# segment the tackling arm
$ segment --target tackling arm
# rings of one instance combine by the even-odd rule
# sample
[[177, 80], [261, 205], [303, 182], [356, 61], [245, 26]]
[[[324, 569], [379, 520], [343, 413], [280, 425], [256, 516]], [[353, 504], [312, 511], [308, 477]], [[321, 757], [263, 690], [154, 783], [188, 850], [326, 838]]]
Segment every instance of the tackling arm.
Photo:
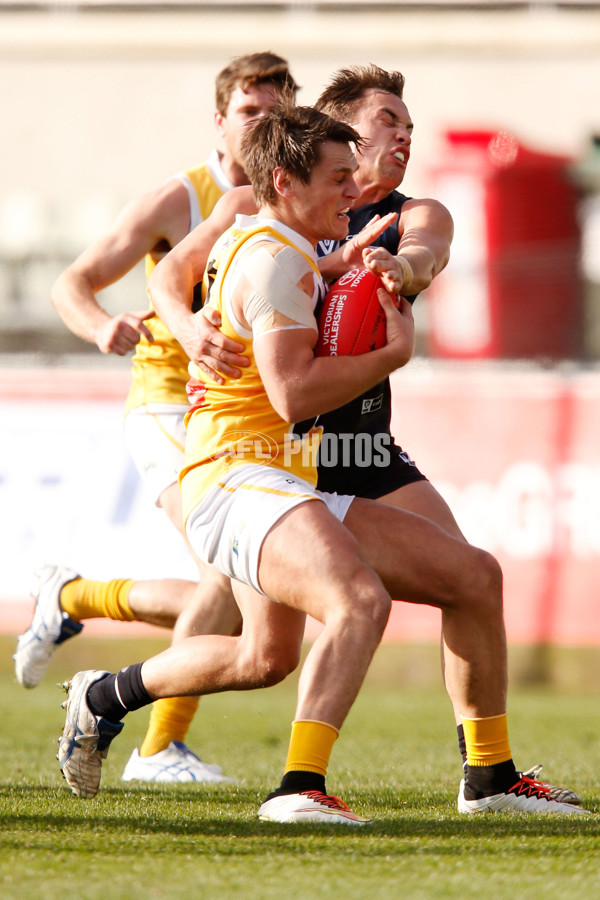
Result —
[[248, 358], [238, 355], [244, 346], [219, 332], [220, 317], [217, 311], [209, 307], [194, 313], [192, 308], [194, 287], [201, 282], [210, 251], [218, 237], [232, 225], [237, 213], [255, 214], [256, 208], [251, 188], [241, 187], [228, 191], [216, 204], [211, 215], [180, 242], [156, 267], [149, 280], [149, 292], [155, 309], [192, 361], [215, 382], [222, 383], [222, 375], [238, 378], [241, 374], [239, 367], [248, 366]]
[[449, 260], [451, 243], [453, 236], [453, 222], [449, 212], [442, 204], [434, 200], [409, 200], [403, 205], [399, 223], [400, 238], [397, 255], [393, 255], [383, 248], [371, 247], [364, 250], [363, 255], [364, 264], [373, 271], [380, 275], [388, 290], [410, 296], [419, 293], [428, 287], [435, 276], [444, 269]]

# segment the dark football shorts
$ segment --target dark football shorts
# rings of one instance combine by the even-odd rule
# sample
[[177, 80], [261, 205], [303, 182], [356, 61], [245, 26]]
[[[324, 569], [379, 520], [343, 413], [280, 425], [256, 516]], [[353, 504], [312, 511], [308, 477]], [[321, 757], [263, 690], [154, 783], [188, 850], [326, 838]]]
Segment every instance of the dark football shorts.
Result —
[[317, 488], [322, 491], [350, 494], [369, 499], [378, 499], [408, 484], [427, 480], [408, 455], [399, 447], [394, 445], [387, 465], [380, 467], [372, 465], [365, 467], [353, 465], [349, 466], [337, 465], [331, 468], [319, 466]]

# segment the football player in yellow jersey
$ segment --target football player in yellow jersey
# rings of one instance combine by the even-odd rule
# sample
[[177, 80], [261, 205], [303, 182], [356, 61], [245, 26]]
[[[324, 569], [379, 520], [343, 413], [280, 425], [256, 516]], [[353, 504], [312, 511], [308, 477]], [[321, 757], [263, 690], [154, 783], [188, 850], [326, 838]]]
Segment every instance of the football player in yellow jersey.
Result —
[[[217, 75], [215, 126], [224, 146], [199, 167], [180, 173], [126, 206], [111, 231], [91, 245], [58, 277], [50, 299], [66, 325], [78, 336], [97, 345], [103, 353], [127, 354], [134, 349], [131, 389], [126, 404], [125, 432], [129, 449], [153, 501], [164, 510], [177, 529], [183, 533], [180, 492], [176, 477], [182, 464], [185, 435], [187, 356], [152, 308], [110, 316], [99, 304], [96, 294], [125, 275], [144, 257], [148, 276], [163, 255], [209, 215], [217, 200], [230, 188], [248, 183], [240, 152], [241, 141], [250, 123], [266, 114], [283, 90], [297, 90], [286, 60], [268, 51], [236, 57]], [[94, 617], [144, 621], [174, 629], [173, 640], [201, 631], [235, 634], [240, 628], [240, 614], [232, 596], [228, 579], [199, 562], [193, 553], [199, 568], [199, 583], [175, 579], [138, 582], [125, 578], [102, 582], [81, 578], [77, 572], [63, 566], [46, 566], [38, 575], [35, 612], [30, 627], [19, 639], [14, 661], [18, 679], [25, 687], [34, 687], [41, 680], [54, 650], [62, 642], [82, 630], [81, 620]], [[184, 739], [198, 704], [196, 698], [184, 697], [159, 701], [152, 710], [149, 728], [140, 750], [135, 749], [122, 778], [164, 782], [224, 780], [218, 767], [208, 766], [185, 746]], [[223, 361], [243, 367], [247, 361], [233, 352], [241, 346], [217, 334], [214, 340]]]
[[[314, 357], [317, 328], [313, 312], [319, 293], [315, 248], [320, 239], [340, 240], [347, 233], [349, 207], [360, 194], [352, 177], [358, 166], [352, 149], [362, 144], [355, 130], [313, 109], [282, 105], [255, 124], [248, 136], [246, 166], [259, 207], [257, 219], [239, 220], [219, 245], [219, 264], [208, 302], [220, 312], [224, 333], [243, 343], [250, 362], [243, 378], [205, 384], [205, 393], [190, 414], [182, 483], [188, 538], [201, 558], [232, 578], [245, 626], [240, 637], [199, 636], [180, 641], [165, 652], [113, 674], [98, 669], [77, 673], [67, 684], [66, 721], [59, 743], [59, 763], [69, 786], [78, 796], [94, 797], [99, 787], [102, 762], [127, 713], [162, 697], [266, 686], [283, 676], [260, 651], [282, 643], [298, 657], [307, 612], [324, 624], [303, 665], [296, 714], [282, 782], [260, 807], [258, 817], [268, 821], [362, 825], [369, 821], [326, 792], [325, 778], [333, 745], [357, 694], [387, 622], [392, 596], [441, 609], [447, 646], [446, 675], [464, 720], [469, 766], [458, 800], [464, 812], [497, 809], [578, 815], [582, 808], [550, 799], [544, 787], [518, 774], [511, 758], [506, 714], [506, 656], [500, 567], [491, 555], [451, 536], [421, 516], [368, 499], [317, 491], [316, 455], [292, 437], [293, 423], [339, 407], [409, 360], [415, 334], [409, 302], [400, 296], [396, 304], [383, 289], [377, 294], [387, 317], [387, 344], [363, 356]], [[171, 319], [168, 301], [158, 305], [176, 335], [180, 329]]]
[[[350, 268], [364, 264], [380, 268], [388, 289], [408, 294], [412, 301], [447, 263], [452, 235], [452, 221], [447, 209], [432, 199], [409, 199], [397, 191], [404, 178], [410, 153], [413, 123], [403, 98], [404, 79], [400, 72], [388, 72], [372, 64], [337, 70], [317, 101], [316, 108], [352, 125], [367, 141], [358, 156], [359, 166], [354, 178], [361, 194], [350, 212], [350, 236], [332, 253], [335, 241], [326, 241], [328, 255], [319, 259], [320, 270], [330, 281]], [[202, 276], [212, 244], [234, 221], [236, 214], [256, 214], [256, 205], [251, 187], [238, 187], [220, 199], [208, 220], [180, 243], [162, 264], [148, 285], [154, 297], [163, 294], [169, 303], [171, 321], [176, 329], [181, 318], [184, 347], [203, 375], [220, 383], [219, 360], [203, 354], [204, 329], [196, 336], [188, 318], [193, 298], [192, 289]], [[446, 502], [405, 453], [392, 456], [388, 467], [342, 465], [319, 467], [318, 489], [369, 497], [424, 516], [458, 539], [465, 540]], [[377, 397], [377, 404], [363, 403], [365, 394], [341, 409], [319, 416], [319, 424], [332, 442], [339, 436], [346, 440], [355, 434], [385, 437], [388, 447], [396, 444], [390, 430], [390, 392], [382, 384], [369, 390], [368, 397]], [[540, 789], [548, 791], [551, 799], [579, 803], [576, 793], [545, 782]], [[455, 708], [458, 741], [465, 769], [468, 765], [463, 725], [459, 710]], [[405, 273], [396, 253], [409, 263], [412, 278], [404, 283]], [[524, 776], [536, 781], [540, 765], [525, 772]], [[377, 213], [381, 218], [357, 231]], [[285, 670], [285, 661], [278, 655], [278, 667]], [[362, 250], [374, 241], [378, 249]], [[283, 647], [275, 647], [273, 653], [283, 652]], [[195, 317], [203, 325], [206, 319]]]

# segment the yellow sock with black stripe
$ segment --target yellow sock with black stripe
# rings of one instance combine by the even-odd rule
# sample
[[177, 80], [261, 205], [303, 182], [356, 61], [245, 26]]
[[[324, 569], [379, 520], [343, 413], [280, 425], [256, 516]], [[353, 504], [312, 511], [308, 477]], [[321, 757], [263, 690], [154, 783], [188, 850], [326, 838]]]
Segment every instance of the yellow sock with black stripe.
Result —
[[141, 757], [151, 756], [167, 748], [171, 741], [178, 741], [183, 743], [197, 709], [199, 701], [199, 697], [178, 697], [155, 700], [152, 706], [149, 727], [139, 752]]
[[134, 581], [130, 579], [114, 579], [107, 582], [79, 578], [66, 584], [62, 589], [60, 595], [60, 606], [74, 621], [78, 622], [83, 619], [98, 618], [108, 618], [120, 621], [132, 621], [136, 618], [129, 604], [129, 594]]
[[332, 749], [339, 732], [335, 727], [327, 723], [311, 720], [301, 720], [292, 722], [292, 731], [285, 768], [285, 773], [296, 771], [302, 771], [313, 772], [325, 776], [326, 774]]
[[510, 760], [512, 756], [509, 743], [507, 719], [507, 714], [483, 718], [469, 718], [461, 717], [463, 725], [467, 756], [467, 763], [469, 767], [487, 766], [495, 765]]

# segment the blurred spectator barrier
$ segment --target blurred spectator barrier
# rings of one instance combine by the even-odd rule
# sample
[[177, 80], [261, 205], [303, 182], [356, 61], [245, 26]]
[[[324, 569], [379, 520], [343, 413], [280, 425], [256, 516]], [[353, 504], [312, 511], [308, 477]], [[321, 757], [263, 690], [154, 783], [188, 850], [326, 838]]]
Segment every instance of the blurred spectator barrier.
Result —
[[[600, 644], [600, 373], [571, 368], [549, 372], [533, 366], [416, 361], [393, 376], [394, 432], [415, 461], [447, 499], [468, 539], [494, 553], [504, 568], [507, 629], [510, 641], [534, 644]], [[0, 449], [0, 541], [3, 551], [0, 608], [17, 610], [27, 619], [30, 573], [44, 562], [61, 561], [93, 577], [194, 577], [193, 568], [176, 533], [144, 495], [121, 438], [122, 406], [128, 383], [128, 372], [104, 368], [96, 370], [0, 370], [0, 417], [3, 425]], [[440, 614], [426, 608], [397, 603], [393, 608], [387, 636], [405, 640], [438, 640]]]
[[580, 359], [584, 356], [583, 333], [583, 293], [580, 271], [581, 239], [577, 216], [578, 192], [568, 173], [568, 159], [525, 149], [511, 134], [503, 132], [471, 131], [447, 131], [442, 161], [431, 169], [431, 195], [445, 203], [453, 215], [456, 230], [450, 265], [429, 293], [429, 351], [438, 358], [521, 358]]
[[585, 345], [588, 358], [600, 359], [600, 135], [592, 135], [588, 150], [581, 160], [576, 161], [569, 170], [574, 182], [582, 189], [582, 196], [579, 207], [580, 224], [582, 236], [582, 250], [581, 265], [584, 282], [585, 298]]

